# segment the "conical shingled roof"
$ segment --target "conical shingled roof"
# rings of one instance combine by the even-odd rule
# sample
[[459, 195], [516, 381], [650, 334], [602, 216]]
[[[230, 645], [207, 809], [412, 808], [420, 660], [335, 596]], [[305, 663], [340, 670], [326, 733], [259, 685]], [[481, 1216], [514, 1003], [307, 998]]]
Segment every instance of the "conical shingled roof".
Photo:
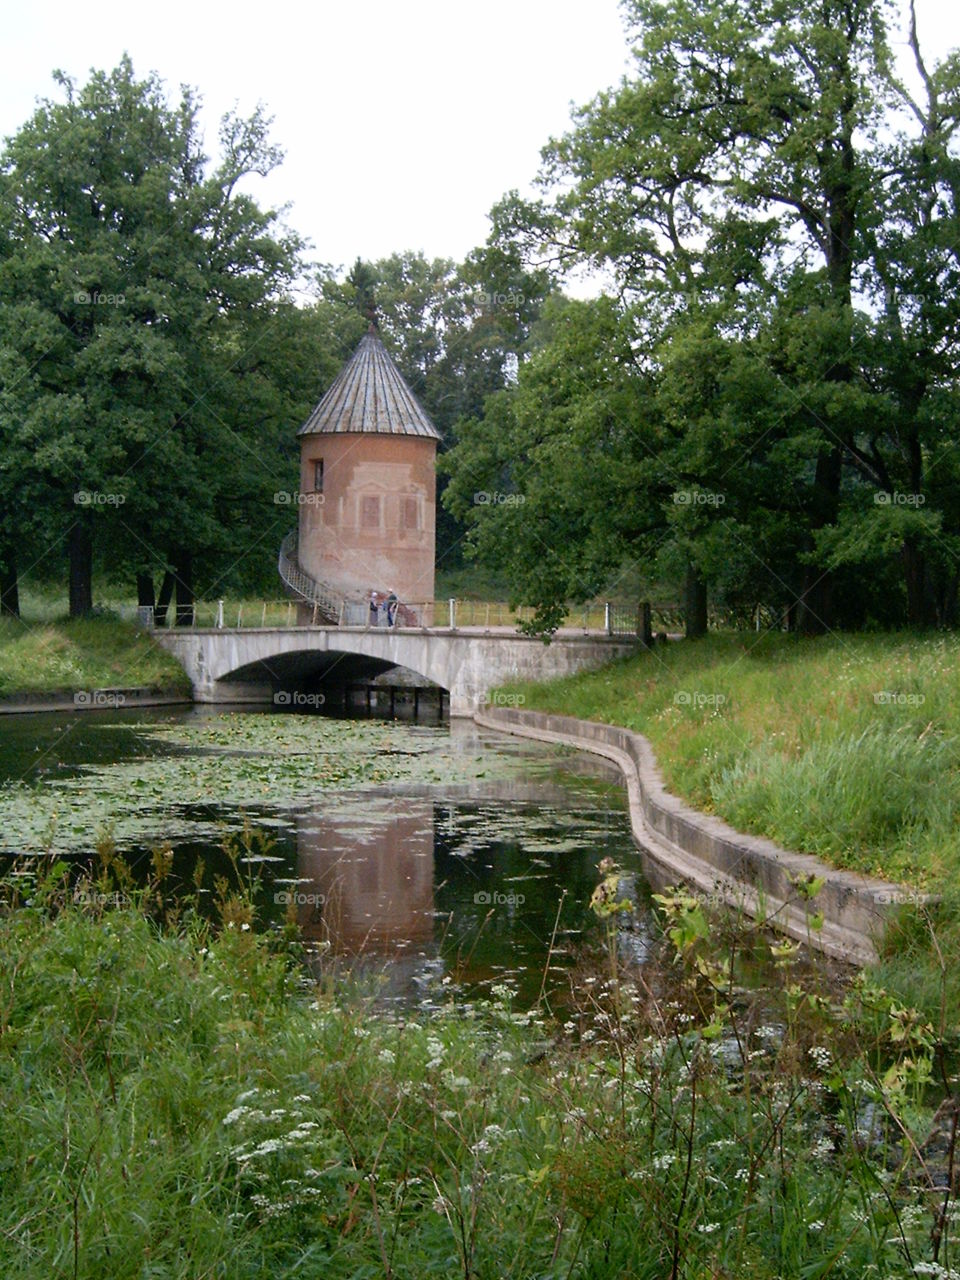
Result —
[[357, 433], [413, 435], [441, 440], [439, 434], [396, 368], [375, 330], [371, 328], [297, 434]]

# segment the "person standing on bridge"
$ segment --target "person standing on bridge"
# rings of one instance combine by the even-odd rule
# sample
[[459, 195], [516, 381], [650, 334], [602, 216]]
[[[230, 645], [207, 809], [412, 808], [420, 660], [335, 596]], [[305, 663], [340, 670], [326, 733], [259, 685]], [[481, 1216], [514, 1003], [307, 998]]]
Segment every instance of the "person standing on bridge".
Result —
[[399, 604], [398, 598], [395, 593], [391, 591], [387, 599], [386, 609], [387, 617], [387, 627], [393, 627], [396, 625], [396, 621]]
[[379, 605], [376, 591], [371, 591], [369, 606], [369, 626], [373, 627], [377, 627], [379, 623]]

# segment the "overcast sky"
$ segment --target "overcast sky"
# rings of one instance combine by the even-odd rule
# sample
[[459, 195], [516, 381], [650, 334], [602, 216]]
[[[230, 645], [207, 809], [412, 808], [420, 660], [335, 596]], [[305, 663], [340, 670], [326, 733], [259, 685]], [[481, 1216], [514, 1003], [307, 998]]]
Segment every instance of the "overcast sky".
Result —
[[[617, 81], [630, 65], [616, 0], [366, 0], [306, 5], [168, 1], [164, 6], [102, 0], [89, 5], [53, 0], [43, 5], [9, 6], [4, 16], [4, 72], [0, 82], [0, 134], [9, 135], [32, 113], [36, 98], [57, 92], [49, 75], [57, 66], [83, 83], [91, 66], [110, 70], [128, 50], [139, 76], [155, 69], [172, 89], [187, 82], [202, 93], [207, 150], [215, 148], [217, 118], [234, 105], [245, 115], [261, 100], [275, 118], [272, 137], [287, 153], [283, 167], [253, 190], [262, 205], [292, 203], [288, 223], [313, 242], [315, 259], [340, 266], [406, 249], [459, 259], [487, 237], [489, 208], [510, 187], [527, 188], [538, 167], [540, 146], [568, 126], [571, 109]], [[960, 44], [960, 9], [955, 0], [917, 0], [921, 40], [933, 58]]]

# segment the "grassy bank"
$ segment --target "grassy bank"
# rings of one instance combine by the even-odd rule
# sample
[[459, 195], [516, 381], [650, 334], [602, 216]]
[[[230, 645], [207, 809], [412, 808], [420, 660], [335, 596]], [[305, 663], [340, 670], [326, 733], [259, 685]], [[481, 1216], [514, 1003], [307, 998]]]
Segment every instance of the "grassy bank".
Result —
[[507, 988], [493, 1003], [462, 1007], [440, 986], [416, 1010], [390, 1015], [302, 978], [293, 928], [258, 935], [248, 900], [220, 889], [220, 927], [205, 924], [187, 902], [158, 929], [142, 908], [158, 909], [154, 891], [115, 907], [117, 883], [105, 876], [75, 896], [61, 866], [6, 882], [0, 921], [0, 1106], [0, 1257], [8, 1280], [31, 1277], [397, 1277], [751, 1277], [951, 1275], [956, 1202], [942, 1175], [953, 1155], [924, 1086], [945, 1048], [944, 1035], [869, 986], [830, 998], [825, 975], [796, 971], [791, 954], [782, 954], [783, 986], [751, 1004], [738, 986], [735, 958], [748, 944], [680, 898], [666, 903], [662, 961], [686, 974], [679, 999], [660, 999], [653, 951], [639, 977], [617, 967], [615, 877], [597, 902], [610, 927], [607, 977], [581, 978], [581, 1010], [561, 1025], [542, 1012], [513, 1013]]
[[87, 618], [43, 623], [24, 623], [14, 619], [0, 619], [0, 698], [23, 693], [94, 690], [100, 688], [159, 686], [189, 691], [189, 682], [181, 666], [147, 634], [130, 623], [108, 618]]
[[512, 686], [525, 707], [620, 724], [641, 731], [651, 740], [669, 788], [704, 811], [716, 813], [741, 830], [767, 836], [789, 847], [825, 858], [834, 865], [905, 881], [917, 887], [942, 888], [960, 874], [957, 824], [960, 807], [960, 641], [957, 637], [855, 636], [803, 639], [779, 635], [729, 634], [663, 645], [603, 670], [542, 685]]

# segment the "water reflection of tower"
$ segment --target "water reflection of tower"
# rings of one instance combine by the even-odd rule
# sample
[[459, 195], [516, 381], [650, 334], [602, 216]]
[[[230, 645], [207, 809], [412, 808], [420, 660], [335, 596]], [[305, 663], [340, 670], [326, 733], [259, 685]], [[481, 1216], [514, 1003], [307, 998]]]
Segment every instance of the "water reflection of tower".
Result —
[[366, 797], [331, 814], [319, 808], [301, 813], [297, 823], [298, 918], [304, 940], [326, 942], [337, 954], [400, 957], [411, 954], [422, 955], [433, 937], [434, 818], [432, 800], [407, 796]]

